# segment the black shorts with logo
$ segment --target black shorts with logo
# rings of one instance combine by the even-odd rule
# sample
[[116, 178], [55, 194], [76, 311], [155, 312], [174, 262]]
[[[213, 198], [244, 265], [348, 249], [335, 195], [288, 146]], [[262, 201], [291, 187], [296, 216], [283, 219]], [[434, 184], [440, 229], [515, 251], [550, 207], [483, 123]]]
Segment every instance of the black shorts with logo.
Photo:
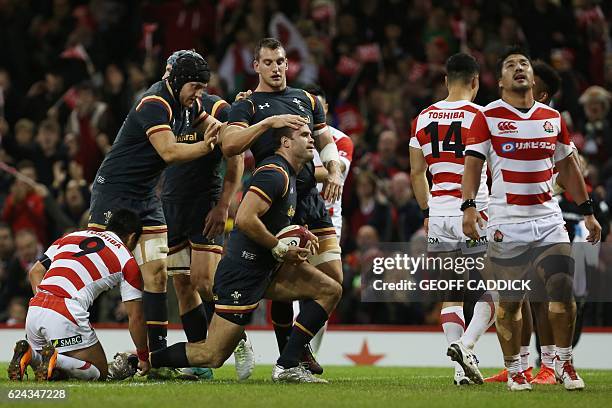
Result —
[[222, 253], [224, 237], [222, 234], [209, 239], [203, 235], [204, 226], [206, 217], [209, 211], [217, 204], [216, 200], [211, 200], [210, 197], [202, 197], [189, 202], [175, 202], [167, 200], [163, 200], [163, 209], [168, 227], [168, 239], [169, 247], [172, 248], [189, 242], [194, 249], [199, 250], [206, 250], [217, 253]]
[[215, 313], [229, 321], [239, 325], [246, 325], [250, 323], [254, 311], [263, 297], [275, 274], [278, 269], [278, 264], [268, 268], [258, 268], [251, 264], [236, 261], [228, 256], [224, 256], [218, 265], [214, 280], [213, 291], [213, 296], [215, 303]]
[[106, 226], [113, 212], [120, 209], [128, 209], [138, 214], [143, 224], [143, 233], [163, 233], [167, 231], [165, 218], [161, 202], [158, 197], [154, 196], [149, 198], [139, 199], [132, 198], [122, 195], [104, 192], [94, 189], [91, 196], [90, 213], [88, 224], [88, 228], [99, 229], [105, 229]]
[[307, 225], [311, 231], [315, 232], [315, 230], [331, 229], [335, 236], [335, 230], [324, 201], [315, 186], [303, 196], [298, 195], [298, 200], [295, 217], [294, 218], [294, 223], [298, 225]]

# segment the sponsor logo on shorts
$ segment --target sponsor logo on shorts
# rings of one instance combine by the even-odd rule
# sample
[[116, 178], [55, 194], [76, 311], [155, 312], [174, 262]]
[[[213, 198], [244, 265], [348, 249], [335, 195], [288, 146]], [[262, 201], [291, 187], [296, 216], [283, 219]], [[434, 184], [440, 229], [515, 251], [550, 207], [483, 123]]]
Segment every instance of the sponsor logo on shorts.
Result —
[[503, 233], [499, 230], [496, 230], [493, 236], [494, 241], [497, 242], [502, 242], [504, 238], [504, 237]]
[[432, 237], [428, 237], [428, 243], [431, 244], [438, 244], [440, 242], [439, 239], [440, 238]]
[[72, 346], [75, 345], [80, 344], [83, 342], [82, 335], [75, 335], [75, 336], [59, 339], [50, 340], [54, 348]]
[[287, 214], [289, 217], [293, 217], [295, 214], [295, 210], [293, 206], [290, 206], [287, 212]]
[[241, 293], [237, 291], [234, 291], [231, 295], [232, 298], [236, 301], [238, 301], [240, 299], [241, 295]]
[[487, 237], [482, 236], [484, 237], [481, 237], [477, 240], [470, 239], [466, 240], [466, 244], [467, 248], [474, 248], [480, 246], [486, 246], [488, 242], [488, 241]]
[[242, 251], [241, 257], [247, 260], [248, 260], [252, 261], [256, 259], [256, 255], [252, 253], [246, 251]]
[[112, 212], [109, 210], [103, 213], [105, 220], [105, 224], [109, 224], [108, 223], [112, 215]]

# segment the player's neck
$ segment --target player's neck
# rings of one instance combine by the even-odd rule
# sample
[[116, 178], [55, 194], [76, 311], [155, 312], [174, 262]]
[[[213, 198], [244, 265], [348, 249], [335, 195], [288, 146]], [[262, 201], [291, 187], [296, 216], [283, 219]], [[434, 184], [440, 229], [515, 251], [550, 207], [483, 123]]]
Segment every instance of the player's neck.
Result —
[[276, 92], [280, 92], [286, 89], [287, 87], [286, 82], [282, 84], [282, 85], [278, 87], [274, 87], [270, 86], [261, 80], [258, 84], [257, 89], [256, 87], [255, 92], [269, 92], [267, 93]]
[[298, 173], [303, 165], [299, 160], [293, 157], [292, 157], [284, 151], [282, 150], [277, 150], [276, 154], [277, 154], [284, 158], [291, 166], [295, 172], [296, 173]]
[[509, 91], [507, 92], [502, 92], [502, 100], [507, 103], [516, 108], [529, 109], [535, 104], [535, 100], [531, 91], [532, 90], [528, 90], [524, 92]]
[[471, 90], [459, 89], [454, 88], [450, 88], [448, 96], [444, 99], [446, 102], [469, 101], [471, 101], [472, 97], [472, 93]]

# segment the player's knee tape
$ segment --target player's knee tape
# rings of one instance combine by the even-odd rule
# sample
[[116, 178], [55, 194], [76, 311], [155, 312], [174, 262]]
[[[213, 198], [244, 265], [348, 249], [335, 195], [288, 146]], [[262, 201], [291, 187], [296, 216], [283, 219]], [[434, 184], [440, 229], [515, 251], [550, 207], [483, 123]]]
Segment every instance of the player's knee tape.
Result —
[[168, 276], [181, 275], [190, 275], [191, 255], [191, 251], [189, 245], [188, 245], [177, 251], [170, 251], [168, 255], [167, 262], [167, 266]]
[[169, 251], [167, 244], [167, 239], [164, 237], [158, 237], [150, 239], [141, 239], [136, 247], [134, 251], [134, 257], [139, 266], [149, 262], [162, 259], [166, 259]]
[[308, 260], [311, 265], [316, 266], [328, 262], [337, 260], [341, 260], [341, 250], [336, 236], [326, 236], [319, 239], [319, 246], [317, 254], [308, 256]]
[[314, 255], [310, 255], [308, 258], [309, 263], [314, 266], [317, 266], [324, 263], [338, 260], [341, 260], [341, 248], [337, 245], [328, 249], [323, 253], [320, 246], [318, 253]]
[[550, 301], [555, 302], [570, 302], [573, 297], [573, 259], [566, 255], [548, 255], [537, 264], [538, 271], [543, 277], [546, 293]]

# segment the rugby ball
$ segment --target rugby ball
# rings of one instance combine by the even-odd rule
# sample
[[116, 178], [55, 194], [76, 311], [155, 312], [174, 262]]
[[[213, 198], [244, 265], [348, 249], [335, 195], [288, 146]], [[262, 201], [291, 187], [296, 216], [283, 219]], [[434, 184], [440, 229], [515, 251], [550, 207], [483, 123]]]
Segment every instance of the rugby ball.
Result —
[[310, 246], [309, 242], [314, 236], [308, 229], [302, 226], [296, 225], [289, 225], [278, 232], [276, 236], [280, 241], [289, 246], [297, 246], [301, 248], [307, 248]]

